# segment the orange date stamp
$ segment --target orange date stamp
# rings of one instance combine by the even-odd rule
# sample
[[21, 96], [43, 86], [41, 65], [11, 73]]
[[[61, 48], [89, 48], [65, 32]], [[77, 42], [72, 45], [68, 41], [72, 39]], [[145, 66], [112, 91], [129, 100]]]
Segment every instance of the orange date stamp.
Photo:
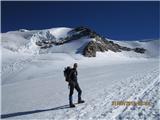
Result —
[[112, 101], [112, 106], [149, 106], [152, 104], [148, 101]]

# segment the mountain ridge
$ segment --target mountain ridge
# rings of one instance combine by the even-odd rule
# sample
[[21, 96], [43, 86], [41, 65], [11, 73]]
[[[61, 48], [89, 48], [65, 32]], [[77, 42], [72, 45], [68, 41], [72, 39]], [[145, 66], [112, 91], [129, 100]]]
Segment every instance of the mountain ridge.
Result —
[[[132, 48], [128, 46], [119, 44], [120, 43], [114, 40], [111, 40], [102, 36], [89, 28], [81, 26], [80, 27], [72, 28], [63, 27], [40, 30], [32, 30], [20, 29], [19, 31], [15, 31], [4, 33], [2, 33], [2, 43], [6, 43], [6, 39], [9, 43], [11, 41], [15, 41], [16, 42], [12, 44], [22, 44], [17, 47], [17, 51], [23, 51], [32, 52], [35, 54], [43, 53], [48, 52], [48, 51], [53, 53], [57, 51], [62, 52], [69, 52], [81, 54], [86, 57], [96, 57], [96, 53], [99, 52], [103, 52], [110, 51], [114, 52], [131, 51], [135, 52], [139, 54], [145, 54], [147, 50], [143, 46], [139, 47], [132, 47]], [[10, 44], [6, 47], [10, 49], [15, 49], [13, 47], [9, 48]], [[6, 46], [3, 44], [2, 44], [2, 45]], [[67, 50], [69, 49], [70, 51]]]

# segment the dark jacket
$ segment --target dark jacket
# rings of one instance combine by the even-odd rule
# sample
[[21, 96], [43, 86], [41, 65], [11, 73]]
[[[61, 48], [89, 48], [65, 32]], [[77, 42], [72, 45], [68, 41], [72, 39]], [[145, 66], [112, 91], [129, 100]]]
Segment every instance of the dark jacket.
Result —
[[71, 81], [77, 82], [77, 77], [78, 73], [76, 69], [74, 68], [73, 68], [70, 73], [69, 77]]

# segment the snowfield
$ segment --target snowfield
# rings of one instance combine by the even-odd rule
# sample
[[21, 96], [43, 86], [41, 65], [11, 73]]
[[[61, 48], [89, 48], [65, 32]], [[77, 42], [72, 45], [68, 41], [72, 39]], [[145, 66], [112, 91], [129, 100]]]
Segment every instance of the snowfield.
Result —
[[[129, 52], [121, 52], [115, 53], [111, 51], [103, 53], [97, 53], [96, 58], [88, 58], [76, 53], [77, 49], [79, 49], [91, 39], [86, 38], [59, 46], [54, 47], [39, 54], [32, 54], [32, 51], [39, 50], [35, 45], [34, 49], [31, 43], [33, 33], [37, 35], [37, 30], [32, 31], [24, 30], [22, 31], [14, 31], [6, 33], [2, 33], [1, 51], [2, 57], [1, 85], [2, 91], [2, 106], [1, 115], [2, 119], [21, 120], [25, 119], [28, 120], [36, 119], [49, 120], [123, 120], [160, 120], [160, 86], [159, 53], [160, 47], [159, 40], [141, 42], [135, 41], [114, 41], [120, 44], [131, 47], [138, 47], [136, 46], [144, 47], [148, 51], [144, 54], [139, 54], [131, 51]], [[69, 91], [67, 82], [65, 82], [63, 72], [65, 66], [72, 66], [76, 61], [78, 64], [78, 79], [82, 92], [82, 97], [86, 102], [83, 104], [76, 104], [76, 108], [69, 108], [68, 103], [68, 97]], [[112, 105], [112, 101], [134, 101], [136, 102], [140, 101], [149, 102], [150, 106], [116, 106]], [[49, 29], [54, 37], [58, 38], [66, 36], [67, 32], [71, 30], [70, 28], [56, 28], [52, 29]], [[77, 103], [77, 93], [75, 89], [74, 94], [74, 103]]]

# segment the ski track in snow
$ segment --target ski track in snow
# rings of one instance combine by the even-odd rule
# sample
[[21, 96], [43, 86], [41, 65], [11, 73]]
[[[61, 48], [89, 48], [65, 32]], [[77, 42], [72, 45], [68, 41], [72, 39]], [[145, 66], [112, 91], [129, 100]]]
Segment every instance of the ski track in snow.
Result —
[[[7, 79], [4, 81], [2, 81], [2, 85], [5, 84], [7, 84], [8, 82], [8, 80], [6, 80], [11, 78], [14, 79], [14, 78], [16, 74], [21, 72], [21, 71], [27, 67], [28, 63], [30, 63], [33, 59], [33, 57], [31, 56], [28, 58], [23, 58], [23, 57], [18, 59], [14, 61], [11, 60], [10, 63], [5, 64], [5, 62], [4, 64], [2, 59], [2, 65], [3, 63], [2, 68], [2, 79]], [[11, 82], [11, 81], [10, 79], [9, 82], [10, 84]], [[15, 80], [12, 80], [13, 83], [14, 81]]]

